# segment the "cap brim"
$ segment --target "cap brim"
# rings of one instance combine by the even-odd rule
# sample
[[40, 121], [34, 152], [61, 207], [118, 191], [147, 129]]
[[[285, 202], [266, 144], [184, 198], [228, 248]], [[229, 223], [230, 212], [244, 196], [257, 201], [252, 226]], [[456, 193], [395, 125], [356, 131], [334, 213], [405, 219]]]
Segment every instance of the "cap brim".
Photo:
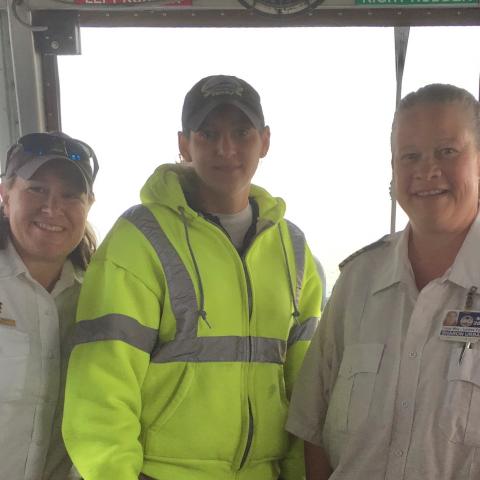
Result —
[[262, 130], [264, 126], [263, 122], [255, 112], [246, 105], [233, 98], [218, 97], [214, 99], [192, 115], [188, 121], [188, 125], [191, 131], [198, 131], [201, 125], [210, 112], [218, 106], [227, 104], [235, 106], [243, 112], [252, 123], [257, 130]]
[[80, 165], [66, 157], [61, 155], [55, 154], [57, 155], [47, 155], [35, 157], [29, 160], [15, 171], [16, 175], [28, 181], [38, 170], [41, 167], [47, 163], [54, 160], [62, 160], [73, 167], [79, 172], [84, 183], [85, 191], [90, 193], [91, 189], [91, 183], [85, 174]]

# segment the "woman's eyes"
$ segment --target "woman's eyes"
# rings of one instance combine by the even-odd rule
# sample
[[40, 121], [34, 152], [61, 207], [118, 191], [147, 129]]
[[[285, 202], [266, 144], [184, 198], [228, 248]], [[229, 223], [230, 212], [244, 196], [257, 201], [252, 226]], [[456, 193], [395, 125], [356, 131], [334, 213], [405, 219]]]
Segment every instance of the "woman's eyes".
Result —
[[215, 135], [213, 131], [205, 130], [201, 130], [198, 132], [201, 138], [208, 140], [214, 138], [214, 134]]
[[402, 155], [401, 154], [401, 159], [402, 161], [411, 162], [415, 161], [419, 158], [419, 154], [415, 152], [409, 152]]
[[41, 186], [32, 185], [28, 187], [28, 191], [35, 193], [42, 194], [47, 193], [47, 189]]
[[65, 199], [78, 200], [82, 199], [83, 192], [71, 192], [69, 193], [65, 193], [64, 196]]
[[458, 152], [458, 150], [452, 147], [445, 147], [440, 149], [440, 153], [444, 156], [452, 156], [457, 154]]
[[249, 132], [250, 132], [250, 128], [242, 128], [237, 130], [237, 135], [240, 137], [244, 137], [248, 136]]
[[[66, 191], [61, 194], [61, 195], [63, 199], [68, 200], [78, 200], [82, 199], [83, 192], [75, 191]], [[48, 188], [41, 186], [35, 185], [31, 185], [26, 189], [30, 192], [34, 194], [41, 195], [47, 195], [50, 193], [49, 192]]]
[[[198, 133], [201, 138], [207, 140], [213, 140], [217, 139], [220, 135], [220, 133], [213, 130], [199, 130]], [[241, 127], [231, 132], [232, 137], [243, 138], [247, 137], [251, 131], [251, 127]]]
[[[452, 147], [443, 147], [436, 150], [435, 156], [446, 157], [451, 157], [456, 156], [459, 152], [458, 148]], [[401, 160], [405, 162], [414, 162], [420, 160], [424, 154], [417, 152], [407, 152], [400, 156]]]

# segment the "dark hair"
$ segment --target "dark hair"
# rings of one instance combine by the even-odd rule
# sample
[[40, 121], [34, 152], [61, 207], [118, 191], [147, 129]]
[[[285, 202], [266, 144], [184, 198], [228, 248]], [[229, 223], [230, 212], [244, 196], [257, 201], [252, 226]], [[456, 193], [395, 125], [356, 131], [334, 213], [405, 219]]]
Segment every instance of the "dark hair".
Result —
[[[85, 271], [97, 246], [97, 240], [94, 232], [87, 220], [84, 233], [82, 239], [73, 251], [66, 257], [69, 258], [75, 266]], [[0, 207], [0, 251], [6, 248], [10, 234], [10, 226], [8, 218], [4, 214], [4, 206], [3, 203]], [[7, 188], [11, 188], [14, 182], [16, 177], [12, 177], [3, 181]]]
[[470, 111], [472, 115], [472, 126], [475, 136], [477, 146], [480, 150], [480, 104], [472, 94], [466, 90], [453, 85], [436, 83], [427, 85], [405, 96], [400, 102], [395, 112], [392, 124], [391, 137], [391, 145], [393, 151], [393, 138], [400, 113], [421, 103], [445, 103], [456, 102], [464, 106], [466, 110]]

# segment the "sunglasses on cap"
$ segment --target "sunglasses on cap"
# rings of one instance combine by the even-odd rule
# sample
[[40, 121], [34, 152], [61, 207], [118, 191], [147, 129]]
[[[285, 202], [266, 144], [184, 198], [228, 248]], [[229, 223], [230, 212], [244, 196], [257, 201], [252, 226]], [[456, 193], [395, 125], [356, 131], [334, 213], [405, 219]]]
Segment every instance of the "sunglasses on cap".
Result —
[[[85, 143], [79, 140], [71, 138], [61, 133], [31, 133], [20, 138], [9, 150], [7, 154], [6, 167], [4, 175], [8, 175], [12, 169], [16, 170], [25, 163], [27, 163], [29, 158], [36, 157], [60, 155], [59, 157], [67, 158], [76, 163], [79, 168], [90, 177], [89, 179], [93, 184], [99, 168], [96, 156], [92, 148]], [[10, 165], [21, 152], [24, 161], [20, 161], [20, 165]]]

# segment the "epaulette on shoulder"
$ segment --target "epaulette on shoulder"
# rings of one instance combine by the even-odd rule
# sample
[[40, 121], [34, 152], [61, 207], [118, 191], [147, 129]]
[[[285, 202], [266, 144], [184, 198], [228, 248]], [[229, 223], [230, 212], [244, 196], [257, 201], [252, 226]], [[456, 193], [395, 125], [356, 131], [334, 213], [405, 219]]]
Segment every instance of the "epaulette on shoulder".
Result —
[[350, 255], [342, 261], [339, 265], [339, 269], [341, 270], [345, 265], [358, 256], [365, 252], [369, 251], [387, 243], [387, 239], [389, 238], [389, 235], [386, 235], [374, 242], [361, 248]]

